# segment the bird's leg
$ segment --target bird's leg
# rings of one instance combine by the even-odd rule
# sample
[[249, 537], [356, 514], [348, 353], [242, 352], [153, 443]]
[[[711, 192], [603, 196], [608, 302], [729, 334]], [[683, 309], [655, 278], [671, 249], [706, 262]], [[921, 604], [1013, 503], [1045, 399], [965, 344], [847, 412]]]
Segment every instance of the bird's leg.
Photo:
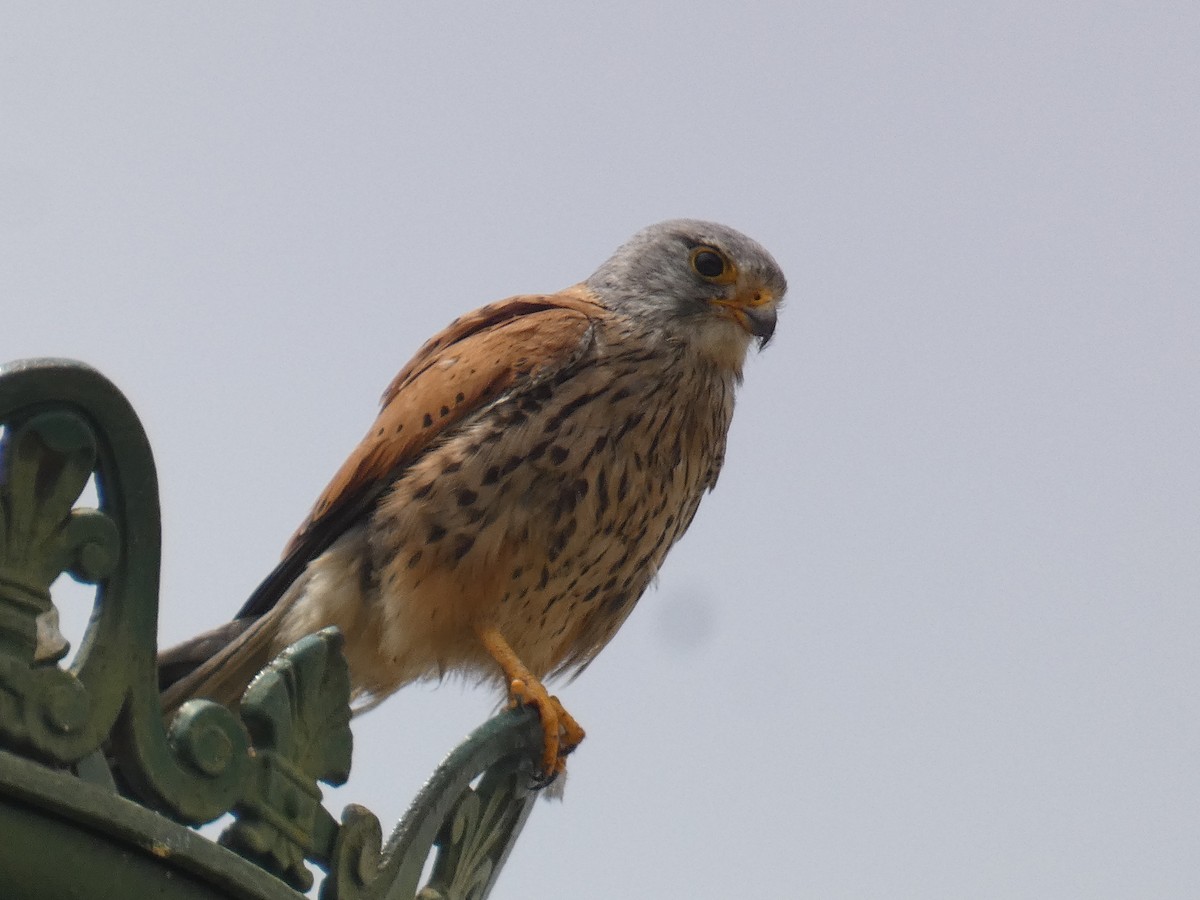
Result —
[[542, 683], [529, 670], [519, 658], [497, 628], [493, 626], [481, 626], [476, 630], [485, 649], [498, 664], [507, 679], [510, 702], [514, 705], [531, 705], [537, 710], [541, 722], [544, 738], [543, 753], [541, 763], [541, 779], [547, 784], [565, 770], [565, 757], [573, 751], [584, 738], [585, 732], [563, 707], [557, 697], [550, 695]]

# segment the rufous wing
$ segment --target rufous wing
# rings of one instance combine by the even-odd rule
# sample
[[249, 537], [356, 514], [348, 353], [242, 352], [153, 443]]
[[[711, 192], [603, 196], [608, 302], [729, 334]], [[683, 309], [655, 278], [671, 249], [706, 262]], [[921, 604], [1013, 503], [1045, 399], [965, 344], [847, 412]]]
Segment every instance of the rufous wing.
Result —
[[433, 442], [500, 397], [528, 382], [543, 379], [573, 364], [588, 347], [593, 322], [607, 313], [581, 285], [556, 294], [519, 296], [485, 306], [458, 319], [428, 341], [394, 379], [382, 397], [382, 409], [367, 435], [333, 477], [308, 517], [288, 543], [282, 561], [243, 606], [238, 617], [261, 615], [271, 607], [308, 563], [368, 512], [385, 488], [420, 456]]

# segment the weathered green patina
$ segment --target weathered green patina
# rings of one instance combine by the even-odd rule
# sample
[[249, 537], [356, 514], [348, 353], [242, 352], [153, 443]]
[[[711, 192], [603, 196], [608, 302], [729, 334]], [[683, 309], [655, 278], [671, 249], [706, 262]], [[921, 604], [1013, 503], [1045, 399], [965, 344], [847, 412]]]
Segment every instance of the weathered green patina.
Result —
[[[0, 898], [85, 897], [296, 898], [313, 886], [312, 864], [326, 873], [319, 891], [324, 900], [486, 898], [533, 805], [532, 779], [542, 737], [535, 713], [527, 708], [502, 714], [475, 731], [436, 771], [384, 847], [378, 818], [361, 806], [350, 805], [337, 820], [324, 808], [319, 784], [344, 784], [351, 766], [349, 680], [337, 630], [327, 629], [295, 644], [264, 669], [235, 711], [201, 699], [190, 701], [166, 724], [160, 712], [155, 668], [160, 544], [158, 492], [152, 455], [140, 422], [124, 396], [103, 376], [80, 363], [36, 359], [0, 368]], [[97, 588], [93, 613], [74, 658], [59, 632], [50, 587], [62, 572]], [[190, 828], [228, 813], [234, 821], [214, 844]], [[75, 506], [93, 476], [100, 508]], [[421, 875], [431, 853], [435, 862], [424, 886]]]

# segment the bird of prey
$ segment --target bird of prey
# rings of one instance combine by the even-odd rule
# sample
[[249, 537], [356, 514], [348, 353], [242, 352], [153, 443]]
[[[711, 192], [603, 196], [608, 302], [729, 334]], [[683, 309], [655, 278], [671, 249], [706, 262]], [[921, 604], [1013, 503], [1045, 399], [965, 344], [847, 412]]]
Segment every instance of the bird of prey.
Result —
[[405, 684], [453, 672], [503, 679], [510, 701], [536, 707], [544, 730], [542, 776], [552, 780], [585, 733], [542, 684], [547, 677], [581, 671], [614, 636], [717, 481], [747, 349], [755, 339], [764, 346], [772, 335], [787, 283], [778, 265], [760, 245], [729, 227], [697, 220], [671, 220], [639, 231], [585, 281], [555, 294], [514, 296], [462, 316], [427, 342], [387, 388], [377, 420], [319, 498], [275, 567], [230, 624], [165, 652], [159, 659], [164, 709], [171, 710], [192, 696], [234, 704], [255, 674], [285, 646], [327, 625], [341, 628], [356, 705], [370, 707]]

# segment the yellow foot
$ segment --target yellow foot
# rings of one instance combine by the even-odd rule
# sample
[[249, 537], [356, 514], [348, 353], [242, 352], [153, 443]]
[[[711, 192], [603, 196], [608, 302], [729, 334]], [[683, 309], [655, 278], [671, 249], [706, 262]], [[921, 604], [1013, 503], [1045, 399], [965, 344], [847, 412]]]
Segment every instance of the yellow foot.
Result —
[[556, 696], [549, 695], [544, 686], [535, 679], [512, 678], [509, 686], [510, 702], [514, 705], [528, 705], [534, 707], [540, 717], [543, 733], [543, 753], [541, 761], [539, 781], [544, 787], [565, 771], [567, 756], [576, 749], [585, 737], [585, 731], [564, 708]]
[[508, 681], [509, 698], [511, 706], [530, 705], [538, 712], [543, 732], [543, 750], [538, 781], [540, 787], [548, 785], [566, 770], [565, 758], [584, 740], [585, 732], [554, 696], [550, 695], [542, 683], [529, 671], [495, 627], [480, 627], [477, 632], [486, 650], [496, 660]]

